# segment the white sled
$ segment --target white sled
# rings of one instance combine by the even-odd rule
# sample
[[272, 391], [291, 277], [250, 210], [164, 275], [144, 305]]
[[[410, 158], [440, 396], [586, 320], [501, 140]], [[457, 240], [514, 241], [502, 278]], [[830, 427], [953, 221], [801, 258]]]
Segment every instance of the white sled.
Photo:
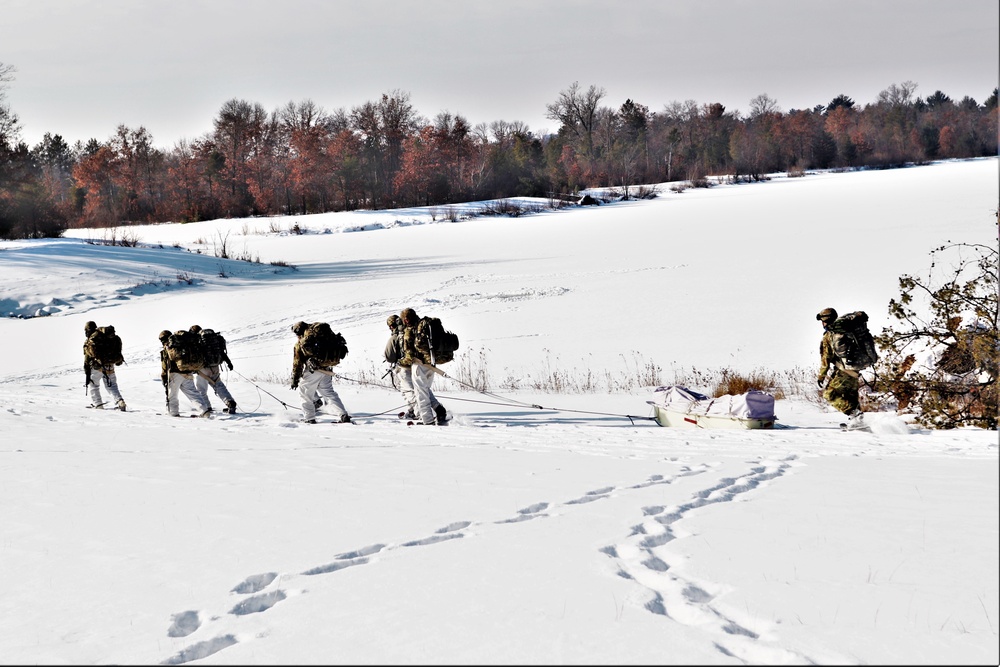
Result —
[[654, 409], [654, 418], [660, 426], [719, 429], [753, 429], [772, 428], [775, 422], [774, 407], [774, 397], [765, 392], [754, 390], [738, 395], [726, 395], [716, 398], [711, 398], [681, 386], [661, 386], [654, 390], [654, 399], [646, 401]]

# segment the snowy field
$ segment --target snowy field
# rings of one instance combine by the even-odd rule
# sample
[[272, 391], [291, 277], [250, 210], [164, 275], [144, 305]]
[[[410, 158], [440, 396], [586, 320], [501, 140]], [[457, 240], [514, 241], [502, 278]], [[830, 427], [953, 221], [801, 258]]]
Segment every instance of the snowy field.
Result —
[[[879, 171], [828, 173], [676, 192], [664, 183], [655, 199], [551, 211], [546, 200], [523, 200], [539, 211], [515, 218], [466, 215], [477, 205], [131, 227], [124, 230], [72, 230], [63, 239], [0, 242], [0, 558], [0, 664], [997, 664], [1000, 623], [998, 433], [976, 429], [930, 432], [893, 413], [868, 414], [873, 433], [841, 433], [839, 415], [802, 389], [777, 402], [774, 430], [734, 431], [660, 428], [651, 418], [652, 375], [663, 385], [711, 376], [720, 369], [767, 370], [806, 380], [818, 369], [819, 309], [866, 310], [873, 332], [891, 324], [886, 311], [902, 273], [927, 274], [930, 250], [949, 241], [997, 244], [997, 158]], [[409, 427], [395, 416], [403, 401], [382, 376], [387, 316], [406, 307], [441, 318], [463, 345], [434, 388], [454, 418], [445, 428]], [[197, 324], [224, 333], [235, 368], [223, 375], [241, 414], [189, 420], [164, 416], [157, 333]], [[351, 348], [334, 383], [357, 424], [301, 424], [298, 395], [288, 385], [297, 320], [330, 322]], [[128, 412], [87, 410], [81, 349], [85, 321], [117, 327], [127, 364], [117, 370]], [[87, 243], [113, 237], [139, 241], [137, 248]], [[475, 391], [461, 377], [488, 377], [489, 390]]]

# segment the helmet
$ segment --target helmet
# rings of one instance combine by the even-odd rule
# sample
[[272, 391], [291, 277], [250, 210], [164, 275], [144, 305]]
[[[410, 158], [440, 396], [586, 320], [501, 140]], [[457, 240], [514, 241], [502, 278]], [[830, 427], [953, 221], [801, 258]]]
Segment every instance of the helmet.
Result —
[[395, 329], [400, 325], [401, 321], [399, 315], [393, 314], [388, 317], [386, 322], [389, 327]]
[[410, 308], [405, 308], [400, 315], [403, 324], [407, 325], [411, 325], [416, 323], [419, 319], [414, 309]]
[[291, 329], [297, 336], [301, 336], [305, 331], [308, 327], [307, 323], [303, 321], [299, 321], [292, 325]]
[[190, 331], [194, 333], [198, 333], [202, 331], [202, 327], [199, 325], [195, 324], [190, 327], [189, 330]]
[[832, 308], [825, 308], [816, 315], [816, 319], [825, 323], [832, 322], [837, 319], [838, 315], [837, 311]]
[[85, 322], [84, 333], [88, 337], [96, 331], [97, 327], [96, 322], [92, 321]]
[[159, 342], [163, 343], [171, 336], [171, 332], [168, 330], [162, 330], [158, 336]]

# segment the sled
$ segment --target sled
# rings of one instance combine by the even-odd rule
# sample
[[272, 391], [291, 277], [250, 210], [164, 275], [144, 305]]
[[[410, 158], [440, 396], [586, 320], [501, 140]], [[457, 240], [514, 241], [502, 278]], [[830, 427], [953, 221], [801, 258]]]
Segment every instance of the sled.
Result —
[[646, 402], [653, 408], [655, 420], [660, 426], [715, 429], [758, 429], [773, 428], [776, 420], [774, 413], [774, 397], [765, 392], [754, 390], [738, 395], [728, 395], [712, 398], [680, 386], [662, 386], [654, 389], [654, 398]]

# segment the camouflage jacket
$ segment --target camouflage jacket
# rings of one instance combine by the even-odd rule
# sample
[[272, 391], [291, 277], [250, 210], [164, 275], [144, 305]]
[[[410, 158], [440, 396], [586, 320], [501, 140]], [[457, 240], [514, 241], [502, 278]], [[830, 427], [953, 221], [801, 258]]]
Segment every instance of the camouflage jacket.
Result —
[[844, 367], [844, 363], [834, 351], [831, 332], [825, 331], [820, 343], [820, 370], [817, 378], [822, 381], [826, 378], [832, 366], [834, 370], [834, 375], [841, 373], [849, 375], [853, 377], [858, 377], [859, 373]]
[[398, 362], [400, 366], [411, 366], [415, 363], [426, 364], [431, 364], [429, 352], [426, 348], [426, 345], [421, 345], [417, 332], [418, 324], [410, 326], [405, 326], [402, 331], [400, 338], [400, 358]]
[[161, 381], [164, 386], [167, 386], [170, 372], [178, 372], [178, 370], [172, 361], [170, 360], [165, 347], [163, 347], [160, 352], [161, 364]]
[[302, 350], [301, 339], [295, 343], [293, 350], [293, 359], [291, 384], [296, 385], [300, 379], [305, 370], [314, 370], [317, 368], [328, 368], [330, 367], [317, 365], [308, 354]]
[[393, 364], [399, 364], [402, 355], [401, 350], [401, 331], [397, 329], [391, 333], [384, 350], [384, 357], [387, 362]]

